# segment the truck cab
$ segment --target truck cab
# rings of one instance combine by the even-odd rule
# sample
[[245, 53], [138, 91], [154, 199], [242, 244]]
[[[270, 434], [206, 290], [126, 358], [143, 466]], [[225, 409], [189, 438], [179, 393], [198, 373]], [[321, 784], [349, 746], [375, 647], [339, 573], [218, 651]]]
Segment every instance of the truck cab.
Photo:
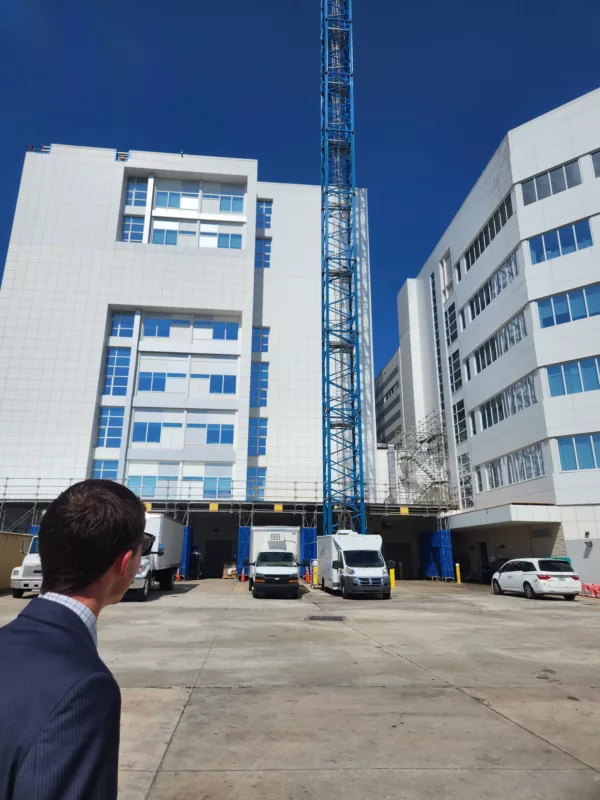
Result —
[[11, 584], [12, 596], [15, 598], [22, 598], [26, 591], [40, 591], [42, 583], [42, 575], [41, 562], [38, 547], [38, 537], [34, 536], [29, 544], [28, 552], [24, 557], [20, 566], [15, 567], [12, 571], [11, 576]]
[[377, 594], [389, 600], [391, 591], [389, 574], [381, 552], [382, 540], [380, 535], [361, 535], [354, 532], [340, 530], [336, 534], [319, 537], [317, 541], [319, 577], [322, 590], [340, 591], [345, 599], [354, 595]]

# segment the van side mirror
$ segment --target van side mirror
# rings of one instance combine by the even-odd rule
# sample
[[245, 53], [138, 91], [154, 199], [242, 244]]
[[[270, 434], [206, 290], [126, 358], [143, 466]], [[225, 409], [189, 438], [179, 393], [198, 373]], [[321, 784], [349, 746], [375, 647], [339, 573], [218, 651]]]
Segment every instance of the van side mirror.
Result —
[[159, 544], [158, 549], [158, 555], [160, 556], [164, 555], [164, 544]]
[[338, 560], [332, 562], [332, 568], [335, 569], [341, 569], [342, 567], [342, 562]]

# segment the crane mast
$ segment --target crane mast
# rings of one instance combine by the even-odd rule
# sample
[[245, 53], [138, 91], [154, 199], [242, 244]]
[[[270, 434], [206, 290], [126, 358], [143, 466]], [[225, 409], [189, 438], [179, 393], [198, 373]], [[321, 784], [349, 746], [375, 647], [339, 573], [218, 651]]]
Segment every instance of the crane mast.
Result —
[[354, 152], [353, 41], [352, 32], [352, 0], [321, 0], [322, 87], [321, 92], [322, 142], [322, 302], [323, 434], [323, 498], [324, 534], [331, 534], [340, 528], [366, 533], [362, 439], [360, 364], [359, 291], [356, 231], [357, 224]]

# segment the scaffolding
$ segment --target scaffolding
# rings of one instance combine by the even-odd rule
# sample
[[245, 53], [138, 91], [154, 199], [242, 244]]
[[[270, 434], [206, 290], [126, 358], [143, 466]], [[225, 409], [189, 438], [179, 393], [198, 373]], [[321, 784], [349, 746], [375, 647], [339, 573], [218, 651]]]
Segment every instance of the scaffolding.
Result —
[[431, 413], [414, 428], [405, 428], [399, 433], [395, 444], [388, 447], [388, 465], [390, 477], [390, 502], [409, 506], [432, 507], [449, 510], [459, 508], [456, 490], [452, 484], [449, 466], [446, 432], [441, 414]]

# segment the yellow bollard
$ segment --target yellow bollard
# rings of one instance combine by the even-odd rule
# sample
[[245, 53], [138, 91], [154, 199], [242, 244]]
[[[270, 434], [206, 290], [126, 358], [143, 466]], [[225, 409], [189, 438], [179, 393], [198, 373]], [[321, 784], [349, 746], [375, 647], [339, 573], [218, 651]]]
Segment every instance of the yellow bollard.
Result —
[[394, 588], [396, 585], [395, 569], [393, 568], [389, 570], [390, 584], [391, 588]]
[[460, 564], [456, 562], [455, 566], [456, 574], [456, 580], [457, 584], [461, 584], [462, 583], [461, 579], [461, 575]]
[[312, 585], [317, 586], [319, 585], [318, 576], [318, 565], [316, 562], [313, 567], [312, 580]]

